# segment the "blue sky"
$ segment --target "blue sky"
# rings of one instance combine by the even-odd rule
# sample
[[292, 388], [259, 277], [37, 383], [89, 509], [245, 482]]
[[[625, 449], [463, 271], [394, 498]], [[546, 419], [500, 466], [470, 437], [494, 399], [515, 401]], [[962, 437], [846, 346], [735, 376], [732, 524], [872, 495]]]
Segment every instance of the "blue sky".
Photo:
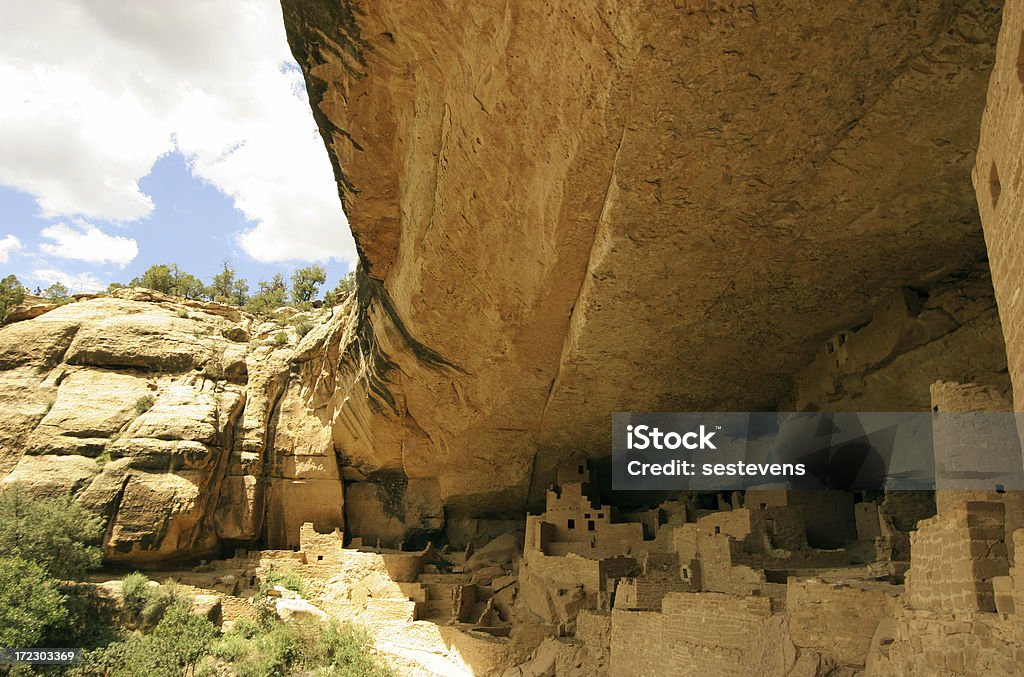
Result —
[[46, 3], [0, 3], [0, 130], [0, 274], [14, 273], [31, 288], [59, 281], [78, 291], [104, 287], [111, 282], [127, 282], [155, 263], [174, 263], [207, 281], [227, 258], [253, 288], [256, 282], [316, 261], [327, 266], [330, 285], [355, 265], [355, 249], [338, 197], [326, 151], [313, 121], [300, 72], [289, 53], [277, 0], [234, 0], [229, 3], [182, 0], [171, 3], [140, 3], [88, 0], [52, 0]]
[[[151, 172], [139, 181], [140, 189], [152, 198], [155, 208], [148, 217], [130, 222], [90, 220], [108, 235], [137, 241], [138, 255], [123, 267], [112, 263], [93, 263], [49, 255], [39, 249], [41, 245], [53, 243], [40, 233], [46, 226], [69, 221], [65, 218], [42, 217], [33, 196], [9, 187], [0, 186], [0, 223], [5, 224], [2, 235], [13, 234], [21, 242], [21, 248], [10, 252], [7, 263], [0, 263], [0, 271], [14, 274], [29, 288], [44, 287], [59, 280], [76, 291], [96, 291], [113, 282], [126, 283], [153, 264], [174, 263], [205, 281], [221, 270], [223, 260], [229, 260], [240, 277], [247, 278], [254, 291], [259, 279], [269, 279], [279, 272], [288, 277], [297, 265], [309, 265], [303, 262], [266, 263], [255, 260], [239, 245], [238, 236], [255, 225], [235, 208], [231, 198], [209, 183], [193, 176], [186, 159], [180, 152], [175, 151], [157, 159]], [[330, 286], [351, 268], [347, 263], [331, 259], [324, 262]], [[339, 217], [338, 228], [348, 227]]]

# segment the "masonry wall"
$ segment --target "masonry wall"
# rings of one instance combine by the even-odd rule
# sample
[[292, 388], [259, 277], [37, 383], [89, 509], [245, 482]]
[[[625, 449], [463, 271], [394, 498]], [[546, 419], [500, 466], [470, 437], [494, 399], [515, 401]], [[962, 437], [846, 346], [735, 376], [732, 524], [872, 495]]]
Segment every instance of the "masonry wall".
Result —
[[981, 125], [981, 135], [972, 176], [986, 240], [996, 299], [1004, 335], [1016, 410], [1021, 412], [1024, 408], [1024, 152], [1024, 74], [1024, 1], [1008, 0], [1003, 9], [1003, 22], [997, 45], [996, 58], [989, 84], [988, 97]]
[[746, 598], [716, 593], [670, 593], [663, 599], [662, 612], [612, 610], [611, 651], [610, 674], [643, 677], [707, 674], [719, 676], [748, 675], [757, 638], [763, 634], [764, 624], [771, 615], [771, 602], [765, 598], [750, 597]]
[[995, 610], [992, 579], [1009, 573], [1008, 550], [1004, 541], [1003, 504], [986, 502], [970, 502], [923, 522], [911, 537], [911, 567], [906, 576], [906, 599], [911, 608], [921, 610], [940, 610], [956, 613]]
[[787, 588], [786, 607], [792, 643], [799, 648], [812, 649], [829, 656], [842, 665], [852, 667], [863, 667], [875, 632], [881, 620], [892, 613], [898, 589], [892, 586], [868, 582], [832, 583], [817, 579], [790, 579]]

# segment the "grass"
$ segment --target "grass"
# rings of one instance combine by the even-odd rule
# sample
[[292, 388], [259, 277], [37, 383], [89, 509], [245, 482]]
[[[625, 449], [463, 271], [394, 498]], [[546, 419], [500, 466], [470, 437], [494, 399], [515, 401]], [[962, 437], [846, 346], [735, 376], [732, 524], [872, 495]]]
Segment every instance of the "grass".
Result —
[[335, 622], [295, 621], [288, 624], [277, 622], [263, 628], [254, 623], [238, 623], [234, 629], [213, 642], [211, 649], [212, 655], [230, 665], [231, 674], [241, 677], [270, 677], [278, 675], [317, 675], [323, 677], [390, 677], [394, 674], [374, 655], [371, 637], [367, 632], [353, 625]]
[[147, 394], [138, 399], [135, 404], [135, 408], [138, 415], [141, 415], [151, 409], [155, 403], [155, 397], [151, 394]]
[[305, 597], [305, 588], [301, 577], [298, 573], [285, 571], [271, 570], [265, 578], [264, 585], [268, 590], [278, 585], [297, 593], [301, 596]]

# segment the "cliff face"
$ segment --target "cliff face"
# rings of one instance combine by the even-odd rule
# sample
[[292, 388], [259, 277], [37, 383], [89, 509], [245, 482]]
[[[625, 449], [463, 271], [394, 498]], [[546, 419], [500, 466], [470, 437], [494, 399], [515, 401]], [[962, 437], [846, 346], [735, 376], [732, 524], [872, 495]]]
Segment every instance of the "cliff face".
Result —
[[[338, 311], [301, 339], [286, 328], [262, 323], [232, 307], [186, 301], [143, 290], [121, 290], [108, 297], [79, 301], [0, 329], [0, 468], [4, 482], [21, 482], [37, 494], [74, 493], [85, 506], [109, 518], [105, 542], [105, 560], [140, 564], [219, 553], [221, 545], [244, 544], [259, 540], [283, 547], [298, 543], [298, 524], [311, 520], [324, 528], [344, 525], [342, 491], [329, 428], [319, 416], [334, 392], [333, 369], [324, 365], [337, 357], [348, 314]], [[281, 329], [291, 336], [288, 342], [272, 340]]]
[[293, 52], [305, 73], [312, 106], [327, 145], [362, 261], [357, 339], [347, 356], [331, 430], [355, 494], [368, 494], [358, 482], [376, 481], [378, 509], [408, 525], [437, 513], [487, 515], [536, 506], [558, 462], [570, 457], [608, 454], [609, 413], [618, 410], [746, 410], [786, 404], [794, 378], [833, 332], [865, 323], [882, 300], [901, 286], [924, 287], [985, 257], [970, 176], [999, 20], [999, 3], [968, 0], [940, 3], [873, 1], [830, 6], [796, 0], [778, 4], [684, 1], [370, 3], [284, 0], [284, 17]]
[[284, 0], [285, 25], [332, 161], [361, 258], [357, 297], [321, 319], [309, 334], [278, 346], [272, 338], [282, 329], [231, 309], [131, 290], [64, 306], [0, 329], [0, 472], [41, 492], [74, 491], [84, 503], [110, 517], [106, 558], [143, 563], [212, 553], [231, 545], [296, 546], [303, 521], [390, 545], [429, 540], [443, 527], [454, 544], [506, 529], [539, 505], [559, 463], [609, 455], [610, 413], [623, 410], [749, 410], [771, 408], [915, 409], [928, 407], [928, 386], [936, 380], [976, 380], [1008, 391], [1002, 336], [994, 303], [970, 176], [1000, 15], [996, 2], [867, 2], [832, 8], [795, 0], [771, 7], [727, 2], [469, 2], [417, 4]]

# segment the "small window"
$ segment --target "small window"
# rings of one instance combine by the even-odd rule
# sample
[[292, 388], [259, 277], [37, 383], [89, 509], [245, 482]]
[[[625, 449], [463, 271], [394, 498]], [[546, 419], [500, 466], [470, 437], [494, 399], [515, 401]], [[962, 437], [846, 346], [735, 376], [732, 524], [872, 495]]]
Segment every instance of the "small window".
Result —
[[595, 521], [593, 520], [589, 520], [588, 523], [588, 531], [595, 531]]
[[604, 514], [602, 513], [598, 513], [597, 517], [600, 519], [602, 519], [604, 518]]
[[682, 577], [685, 581], [689, 579], [689, 570], [685, 568], [682, 571]]
[[567, 522], [567, 528], [570, 529], [574, 529], [575, 527], [575, 520], [573, 519], [568, 519]]
[[767, 503], [763, 502], [760, 503], [760, 508], [763, 509], [767, 508]]
[[583, 465], [579, 465], [578, 468], [578, 472], [579, 474], [583, 474], [585, 470], [585, 466]]
[[317, 557], [317, 561], [323, 561], [324, 557], [323, 555], [318, 555]]
[[715, 526], [714, 528], [714, 532], [716, 535], [721, 533], [721, 527], [719, 526]]
[[587, 513], [586, 512], [585, 517], [586, 519], [590, 519], [591, 518], [591, 514]]
[[1004, 494], [1006, 493], [1005, 486], [1001, 484], [997, 484], [996, 487], [996, 493], [999, 494]]

